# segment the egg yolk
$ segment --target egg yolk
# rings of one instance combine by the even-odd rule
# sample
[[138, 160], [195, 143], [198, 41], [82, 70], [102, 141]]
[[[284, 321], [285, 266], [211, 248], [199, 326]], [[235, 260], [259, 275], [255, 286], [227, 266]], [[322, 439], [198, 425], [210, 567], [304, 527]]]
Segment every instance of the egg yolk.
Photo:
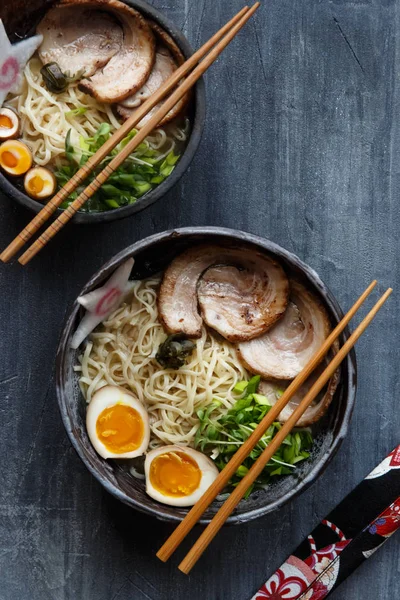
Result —
[[201, 477], [201, 471], [196, 461], [186, 454], [182, 452], [170, 452], [165, 454], [161, 454], [154, 458], [150, 467], [150, 479], [153, 487], [164, 495], [172, 497], [183, 497], [191, 495], [200, 485]]
[[10, 174], [15, 175], [21, 175], [27, 172], [30, 168], [32, 164], [32, 156], [28, 147], [23, 143], [16, 140], [8, 140], [0, 145], [0, 166]]
[[8, 116], [4, 115], [0, 115], [0, 127], [6, 129], [11, 129], [13, 125], [13, 124], [11, 120]]
[[38, 194], [42, 192], [44, 187], [44, 182], [42, 178], [37, 175], [31, 179], [29, 180], [28, 185], [29, 191], [34, 194]]
[[18, 164], [18, 159], [14, 154], [9, 151], [4, 151], [1, 157], [3, 162], [5, 166], [12, 168], [16, 167]]
[[99, 439], [109, 451], [115, 454], [120, 454], [136, 450], [140, 445], [144, 436], [144, 426], [142, 418], [138, 411], [130, 406], [123, 404], [117, 404], [103, 410], [97, 419], [96, 428], [97, 435]]

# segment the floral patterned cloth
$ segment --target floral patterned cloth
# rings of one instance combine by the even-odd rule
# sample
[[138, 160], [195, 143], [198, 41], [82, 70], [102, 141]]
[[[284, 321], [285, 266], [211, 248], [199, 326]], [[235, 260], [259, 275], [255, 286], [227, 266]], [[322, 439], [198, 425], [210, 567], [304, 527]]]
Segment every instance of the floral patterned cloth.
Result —
[[288, 559], [268, 580], [252, 598], [252, 600], [323, 600], [349, 575], [365, 560], [373, 554], [400, 526], [400, 444], [322, 521]]

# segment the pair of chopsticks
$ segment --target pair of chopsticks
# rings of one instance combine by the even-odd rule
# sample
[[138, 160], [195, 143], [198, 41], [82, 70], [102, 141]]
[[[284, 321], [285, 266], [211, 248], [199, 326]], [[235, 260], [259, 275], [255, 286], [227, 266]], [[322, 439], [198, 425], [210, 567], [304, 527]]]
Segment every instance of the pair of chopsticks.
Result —
[[[50, 217], [54, 212], [102, 161], [142, 119], [176, 87], [178, 87], [166, 100], [144, 127], [140, 129], [133, 139], [124, 147], [70, 205], [19, 258], [19, 262], [25, 265], [41, 250], [107, 180], [113, 173], [143, 141], [175, 105], [194, 85], [217, 58], [259, 7], [261, 3], [257, 2], [251, 8], [245, 7], [171, 75], [169, 79], [146, 101], [133, 114], [43, 208], [37, 215], [0, 255], [0, 260], [7, 262], [22, 248]], [[181, 79], [187, 75], [186, 80]]]
[[[158, 558], [165, 562], [170, 557], [216, 497], [223, 489], [271, 424], [275, 421], [282, 410], [326, 355], [329, 350], [377, 284], [375, 279], [359, 298], [301, 372], [288, 387], [281, 397], [266, 415], [251, 435], [243, 444], [200, 499], [192, 508], [157, 553]], [[333, 358], [290, 417], [282, 426], [280, 430], [227, 499], [179, 566], [183, 573], [188, 574], [250, 487], [255, 481], [273, 455], [307, 409], [335, 372], [393, 291], [390, 287], [382, 296]]]

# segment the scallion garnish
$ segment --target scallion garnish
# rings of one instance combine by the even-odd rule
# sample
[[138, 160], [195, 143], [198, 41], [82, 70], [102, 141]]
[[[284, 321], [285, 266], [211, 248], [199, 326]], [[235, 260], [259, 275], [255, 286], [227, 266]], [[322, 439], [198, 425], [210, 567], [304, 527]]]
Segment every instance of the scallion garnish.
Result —
[[[218, 468], [222, 470], [236, 451], [251, 434], [270, 409], [271, 405], [266, 397], [257, 393], [260, 377], [255, 375], [249, 382], [242, 381], [235, 385], [234, 391], [242, 396], [224, 416], [214, 418], [213, 413], [220, 404], [216, 400], [206, 408], [197, 411], [200, 424], [196, 434], [195, 443], [196, 448], [212, 456]], [[262, 487], [269, 482], [273, 477], [291, 474], [298, 463], [308, 458], [313, 442], [313, 436], [308, 428], [294, 431], [286, 437], [280, 448], [273, 456], [255, 483], [255, 487]], [[263, 436], [231, 480], [230, 485], [235, 486], [245, 475], [281, 427], [280, 422], [274, 422]]]

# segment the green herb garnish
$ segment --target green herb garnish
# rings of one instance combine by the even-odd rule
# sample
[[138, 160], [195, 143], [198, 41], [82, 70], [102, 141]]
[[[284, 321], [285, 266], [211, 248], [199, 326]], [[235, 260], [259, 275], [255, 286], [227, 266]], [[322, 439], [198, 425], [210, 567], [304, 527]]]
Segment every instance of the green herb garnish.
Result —
[[65, 116], [67, 117], [78, 116], [82, 115], [86, 113], [88, 109], [87, 107], [78, 107], [78, 108], [65, 112]]
[[66, 137], [65, 144], [65, 152], [66, 158], [71, 162], [75, 161], [74, 160], [74, 148], [72, 144], [71, 143], [71, 130], [69, 130]]
[[[109, 177], [107, 181], [87, 202], [81, 210], [85, 212], [101, 212], [135, 203], [137, 199], [156, 187], [170, 175], [180, 157], [178, 153], [172, 151], [165, 157], [160, 151], [150, 148], [147, 143], [143, 141], [136, 149], [116, 171]], [[59, 167], [55, 174], [60, 187], [62, 187], [112, 135], [111, 126], [107, 123], [102, 123], [94, 136], [87, 138], [80, 137], [78, 149], [71, 144], [71, 129], [67, 134], [65, 142], [65, 155], [67, 163]], [[87, 178], [84, 185], [78, 187], [60, 207], [64, 209], [93, 181], [96, 176], [120, 151], [136, 134], [138, 130], [132, 130], [100, 164]], [[74, 110], [69, 112], [75, 114]]]
[[[260, 422], [269, 411], [271, 406], [267, 398], [257, 393], [260, 377], [256, 376], [246, 382], [240, 382], [235, 386], [234, 391], [243, 395], [223, 417], [213, 417], [214, 410], [221, 405], [216, 400], [206, 408], [196, 411], [201, 424], [196, 432], [195, 447], [207, 454], [215, 456], [214, 460], [219, 470], [223, 469], [237, 450], [252, 433]], [[247, 491], [246, 498], [250, 493], [254, 486], [259, 488], [267, 484], [273, 477], [291, 474], [298, 463], [308, 458], [313, 442], [312, 433], [307, 429], [301, 429], [293, 432], [287, 436], [256, 481], [253, 487]], [[269, 428], [236, 473], [230, 482], [230, 486], [235, 487], [248, 471], [282, 426], [279, 422], [274, 422]]]

